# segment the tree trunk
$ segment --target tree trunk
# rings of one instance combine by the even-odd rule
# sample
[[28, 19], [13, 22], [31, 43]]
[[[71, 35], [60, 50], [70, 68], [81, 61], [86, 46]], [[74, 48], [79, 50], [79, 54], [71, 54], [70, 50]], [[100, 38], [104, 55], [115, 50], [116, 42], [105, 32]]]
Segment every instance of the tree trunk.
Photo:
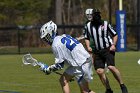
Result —
[[60, 25], [61, 23], [62, 25], [62, 1], [60, 0], [56, 0], [56, 23]]
[[[56, 24], [58, 25], [62, 25], [62, 0], [56, 0], [55, 4], [56, 6]], [[63, 31], [58, 29], [58, 34], [63, 34]]]

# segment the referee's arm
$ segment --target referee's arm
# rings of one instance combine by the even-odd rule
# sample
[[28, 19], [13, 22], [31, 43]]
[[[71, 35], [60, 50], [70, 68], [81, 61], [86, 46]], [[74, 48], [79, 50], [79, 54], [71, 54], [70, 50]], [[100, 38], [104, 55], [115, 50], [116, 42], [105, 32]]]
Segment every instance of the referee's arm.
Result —
[[118, 35], [115, 35], [113, 38], [113, 43], [110, 48], [110, 51], [116, 51], [116, 45], [118, 37]]
[[118, 39], [118, 35], [115, 35], [113, 38], [113, 44], [115, 47]]
[[112, 35], [113, 43], [110, 48], [110, 51], [115, 51], [116, 49], [116, 45], [118, 38], [117, 32], [116, 32], [110, 24], [108, 24], [107, 28], [111, 35]]

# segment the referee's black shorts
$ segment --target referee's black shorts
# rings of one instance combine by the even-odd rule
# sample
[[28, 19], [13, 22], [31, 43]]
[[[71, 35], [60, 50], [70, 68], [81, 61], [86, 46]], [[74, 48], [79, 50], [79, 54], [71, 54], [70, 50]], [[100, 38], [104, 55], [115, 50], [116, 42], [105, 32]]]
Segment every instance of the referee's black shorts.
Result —
[[95, 52], [94, 65], [95, 70], [97, 70], [99, 68], [103, 68], [104, 70], [105, 67], [105, 63], [107, 63], [107, 66], [115, 66], [115, 52], [113, 51], [108, 50], [110, 49], [104, 49], [100, 50], [96, 50]]

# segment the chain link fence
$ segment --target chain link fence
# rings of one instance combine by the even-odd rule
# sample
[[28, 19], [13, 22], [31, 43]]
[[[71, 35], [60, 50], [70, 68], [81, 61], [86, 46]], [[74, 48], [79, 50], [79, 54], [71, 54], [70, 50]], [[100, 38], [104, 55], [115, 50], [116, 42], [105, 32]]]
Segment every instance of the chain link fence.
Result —
[[[40, 36], [39, 27], [31, 28], [26, 27], [22, 28], [16, 27], [18, 28], [14, 27], [9, 27], [7, 28], [0, 28], [0, 54], [14, 54], [31, 53], [48, 53], [52, 52], [51, 49], [51, 47], [45, 42], [40, 39]], [[72, 35], [73, 37], [77, 37], [81, 35], [82, 33], [82, 26], [62, 26], [58, 27], [59, 34], [60, 33], [64, 33]]]
[[[10, 27], [6, 28], [0, 28], [0, 54], [14, 54], [31, 53], [51, 53], [51, 47], [45, 43], [45, 42], [40, 39], [40, 36], [39, 27], [32, 28], [26, 27], [22, 28], [16, 27]], [[131, 25], [127, 26], [127, 51], [136, 51], [140, 49], [138, 48], [140, 44], [137, 43], [139, 43], [140, 35], [139, 36], [140, 30], [140, 26], [138, 25]], [[75, 25], [71, 26], [58, 26], [58, 30], [59, 32], [68, 34], [74, 37], [78, 37], [83, 34], [82, 33], [83, 26], [79, 25]], [[82, 42], [84, 46], [85, 45], [84, 40], [83, 41], [79, 41]]]

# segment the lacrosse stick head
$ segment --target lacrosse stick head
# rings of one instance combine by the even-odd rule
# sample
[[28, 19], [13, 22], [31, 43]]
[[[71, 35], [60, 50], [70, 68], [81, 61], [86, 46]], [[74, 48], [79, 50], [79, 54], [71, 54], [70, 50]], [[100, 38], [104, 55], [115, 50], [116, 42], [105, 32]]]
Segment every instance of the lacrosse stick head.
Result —
[[22, 59], [23, 64], [26, 65], [30, 65], [34, 66], [38, 65], [38, 64], [37, 60], [32, 57], [30, 53], [29, 54], [25, 54]]

